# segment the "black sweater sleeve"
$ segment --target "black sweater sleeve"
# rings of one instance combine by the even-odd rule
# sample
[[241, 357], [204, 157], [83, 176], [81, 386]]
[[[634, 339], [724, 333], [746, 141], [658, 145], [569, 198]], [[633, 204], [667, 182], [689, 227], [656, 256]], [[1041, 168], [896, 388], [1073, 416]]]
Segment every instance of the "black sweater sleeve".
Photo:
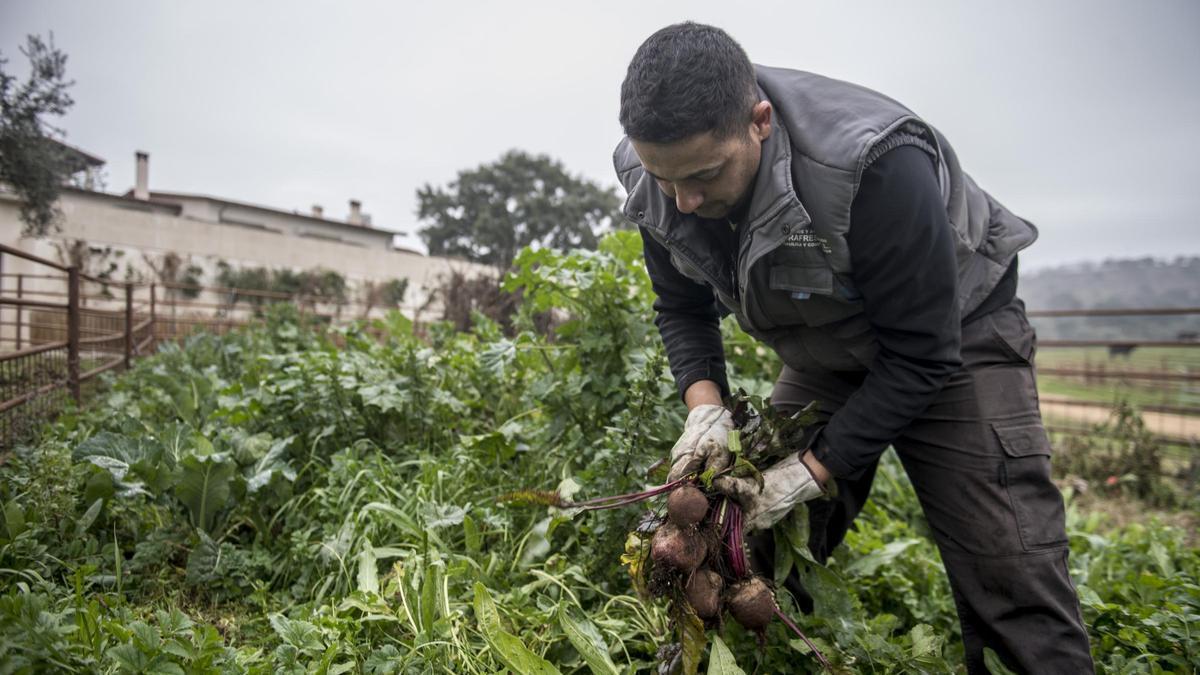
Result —
[[817, 456], [836, 477], [855, 477], [868, 467], [905, 428], [928, 407], [953, 372], [960, 368], [961, 325], [957, 299], [957, 267], [952, 228], [946, 215], [931, 158], [921, 149], [904, 145], [884, 154], [863, 172], [860, 190], [852, 206], [848, 239], [854, 281], [863, 298], [866, 316], [878, 336], [879, 352], [861, 386], [832, 418], [815, 445]]
[[656, 297], [654, 308], [656, 315], [655, 321], [665, 346], [671, 370], [681, 397], [692, 384], [700, 380], [713, 380], [720, 388], [723, 396], [729, 395], [722, 340], [719, 327], [720, 315], [713, 290], [684, 276], [671, 264], [669, 252], [643, 229], [639, 227], [642, 236], [645, 262]]

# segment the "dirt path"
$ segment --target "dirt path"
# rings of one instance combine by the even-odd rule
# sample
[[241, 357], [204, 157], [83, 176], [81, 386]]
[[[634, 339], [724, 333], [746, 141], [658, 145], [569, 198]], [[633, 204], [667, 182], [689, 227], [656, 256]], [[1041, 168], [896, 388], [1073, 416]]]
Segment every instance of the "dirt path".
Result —
[[[1109, 419], [1111, 412], [1108, 408], [1079, 405], [1072, 403], [1078, 399], [1059, 396], [1041, 396], [1041, 410], [1044, 418], [1079, 425], [1090, 425], [1102, 423]], [[1177, 439], [1189, 439], [1200, 440], [1200, 416], [1192, 416], [1154, 412], [1143, 412], [1142, 417], [1148, 429], [1156, 434]]]

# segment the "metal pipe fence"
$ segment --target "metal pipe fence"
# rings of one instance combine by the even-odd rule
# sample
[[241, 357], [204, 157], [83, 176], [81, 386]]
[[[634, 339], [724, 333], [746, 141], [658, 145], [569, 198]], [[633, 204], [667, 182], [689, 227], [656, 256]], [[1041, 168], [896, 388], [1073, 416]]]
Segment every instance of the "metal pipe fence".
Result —
[[[71, 403], [81, 403], [87, 382], [108, 371], [130, 368], [135, 358], [151, 353], [159, 342], [179, 340], [198, 332], [223, 334], [263, 320], [270, 305], [282, 303], [295, 306], [304, 317], [326, 326], [369, 317], [395, 307], [309, 293], [165, 283], [145, 283], [105, 279], [83, 273], [76, 267], [59, 263], [0, 244], [0, 450], [27, 440]], [[5, 257], [32, 263], [34, 271], [13, 272], [4, 269]]]
[[0, 448], [9, 448], [35, 435], [38, 429], [72, 403], [81, 404], [86, 383], [105, 372], [119, 368], [130, 369], [134, 358], [152, 351], [154, 318], [150, 300], [152, 289], [145, 284], [108, 280], [87, 275], [75, 267], [61, 264], [0, 244], [0, 265], [6, 257], [32, 263], [38, 271], [30, 273], [0, 273]]
[[[1051, 432], [1072, 435], [1102, 435], [1108, 431], [1118, 401], [1125, 401], [1138, 409], [1146, 429], [1157, 442], [1193, 456], [1200, 443], [1200, 348], [1200, 339], [1196, 339], [1199, 325], [1184, 324], [1174, 340], [1163, 338], [1164, 329], [1159, 325], [1142, 319], [1132, 323], [1110, 323], [1108, 332], [1120, 335], [1112, 339], [1081, 339], [1078, 331], [1061, 339], [1039, 339], [1036, 361], [1042, 413]], [[1027, 313], [1036, 327], [1057, 319], [1136, 317], [1200, 317], [1200, 307], [1171, 307], [1074, 310], [1032, 310]], [[1156, 336], [1139, 339], [1134, 331], [1139, 328]], [[1056, 327], [1047, 323], [1044, 328]]]

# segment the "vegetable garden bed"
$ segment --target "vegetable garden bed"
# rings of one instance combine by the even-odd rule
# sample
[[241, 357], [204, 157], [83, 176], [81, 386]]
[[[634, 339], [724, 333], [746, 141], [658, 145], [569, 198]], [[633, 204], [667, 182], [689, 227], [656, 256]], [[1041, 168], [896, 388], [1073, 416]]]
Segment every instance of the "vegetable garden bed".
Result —
[[[638, 508], [585, 513], [501, 503], [498, 498], [519, 489], [554, 490], [572, 500], [635, 492], [655, 483], [645, 471], [665, 455], [683, 423], [681, 409], [651, 318], [651, 294], [635, 232], [606, 238], [600, 252], [524, 252], [507, 284], [525, 294], [514, 337], [481, 317], [467, 334], [436, 324], [420, 339], [402, 318], [341, 330], [334, 341], [303, 329], [285, 308], [276, 308], [266, 326], [222, 336], [194, 336], [136, 364], [84, 410], [60, 419], [37, 444], [14, 451], [0, 471], [0, 672], [45, 672], [584, 673], [655, 672], [659, 648], [674, 638], [666, 605], [641, 599], [620, 560], [628, 532], [663, 499]], [[798, 569], [815, 599], [815, 612], [802, 615], [783, 591], [778, 603], [840, 672], [961, 672], [961, 647], [948, 584], [915, 497], [896, 460], [886, 457], [870, 503], [827, 568], [781, 546], [777, 570]], [[1073, 571], [1100, 672], [1191, 672], [1200, 656], [1200, 554], [1175, 529], [1152, 522], [1111, 528], [1100, 515], [1069, 510]], [[708, 634], [699, 668], [711, 673], [819, 671], [810, 649], [779, 621], [767, 626], [764, 643], [732, 622]], [[775, 374], [727, 324], [734, 381], [760, 391]], [[537, 334], [532, 317], [554, 307], [571, 316], [550, 335]], [[802, 527], [792, 519], [781, 525], [781, 537], [799, 542]]]

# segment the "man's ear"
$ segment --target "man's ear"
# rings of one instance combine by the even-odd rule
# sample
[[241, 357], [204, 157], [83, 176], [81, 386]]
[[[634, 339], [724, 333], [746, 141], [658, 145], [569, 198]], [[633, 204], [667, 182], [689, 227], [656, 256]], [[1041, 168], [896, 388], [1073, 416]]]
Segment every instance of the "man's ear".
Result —
[[765, 140], [771, 134], [773, 109], [772, 104], [766, 100], [762, 100], [755, 104], [752, 113], [751, 133], [760, 142]]

